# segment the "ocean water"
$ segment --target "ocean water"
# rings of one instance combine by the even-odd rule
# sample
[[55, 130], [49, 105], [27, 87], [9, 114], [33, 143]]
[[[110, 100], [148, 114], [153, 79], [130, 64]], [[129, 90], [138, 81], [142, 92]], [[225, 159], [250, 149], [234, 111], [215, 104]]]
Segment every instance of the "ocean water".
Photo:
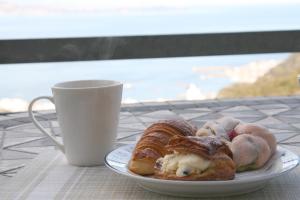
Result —
[[1, 91], [0, 98], [13, 97], [29, 100], [38, 95], [51, 95], [50, 87], [58, 82], [71, 80], [94, 79], [110, 79], [122, 81], [124, 84], [124, 93], [123, 100], [127, 102], [136, 101], [183, 99], [191, 99], [195, 96], [187, 91], [198, 93], [200, 99], [213, 97], [219, 90], [234, 82], [230, 78], [225, 76], [213, 77], [205, 77], [205, 74], [195, 71], [195, 69], [208, 69], [211, 67], [240, 68], [256, 60], [282, 60], [288, 56], [288, 54], [260, 54], [255, 55], [219, 56], [179, 58], [151, 59], [131, 60], [109, 61], [98, 61], [76, 62], [58, 63], [2, 65], [0, 69], [1, 78], [0, 81]]
[[[246, 67], [251, 63], [263, 68], [267, 61], [279, 62], [287, 57], [288, 53], [279, 54], [263, 54], [228, 56], [220, 56], [150, 59], [76, 62], [21, 64], [0, 65], [0, 100], [6, 98], [17, 98], [27, 101], [39, 95], [51, 95], [50, 87], [58, 82], [71, 80], [92, 79], [112, 79], [122, 81], [124, 86], [123, 102], [150, 101], [156, 101], [176, 99], [202, 99], [215, 97], [219, 90], [235, 82], [231, 75], [220, 69], [237, 69]], [[34, 10], [18, 9], [22, 1], [14, 0], [9, 2], [19, 6], [16, 12], [0, 7], [0, 39], [73, 37], [130, 35], [197, 33], [247, 31], [281, 30], [300, 29], [300, 22], [299, 2], [277, 4], [241, 5], [226, 6], [190, 7], [175, 10], [163, 8], [157, 9], [150, 8], [145, 11], [129, 10], [114, 12], [68, 12], [53, 12], [43, 8], [38, 12]], [[215, 75], [211, 76], [210, 68], [214, 70]], [[39, 1], [30, 0], [32, 5]], [[238, 76], [235, 72], [232, 76]]]

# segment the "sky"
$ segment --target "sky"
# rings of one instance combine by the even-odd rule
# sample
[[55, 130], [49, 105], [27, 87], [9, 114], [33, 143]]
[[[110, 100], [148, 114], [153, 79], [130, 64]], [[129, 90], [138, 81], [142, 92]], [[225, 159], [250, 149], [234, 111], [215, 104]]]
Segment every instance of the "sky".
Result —
[[221, 1], [213, 0], [208, 1], [188, 0], [163, 0], [165, 1], [154, 0], [71, 0], [0, 0], [0, 39], [6, 39], [29, 38], [49, 38], [62, 37], [103, 36], [138, 35], [169, 34], [223, 32], [277, 30], [281, 30], [300, 29], [300, 0], [255, 0], [249, 1], [225, 0]]
[[32, 11], [31, 8], [38, 8], [42, 9], [46, 13], [51, 11], [56, 12], [63, 12], [69, 10], [93, 11], [102, 10], [122, 12], [138, 10], [145, 9], [159, 9], [157, 10], [166, 9], [172, 9], [176, 10], [177, 9], [181, 10], [196, 9], [211, 7], [215, 9], [226, 9], [227, 7], [254, 6], [263, 6], [286, 5], [300, 5], [299, 0], [232, 0], [208, 0], [210, 1], [188, 0], [183, 1], [181, 0], [163, 0], [165, 1], [157, 0], [115, 0], [113, 1], [103, 0], [38, 0], [1, 0], [2, 7], [1, 12], [14, 12], [12, 8], [15, 6], [17, 12], [26, 11], [26, 9]]

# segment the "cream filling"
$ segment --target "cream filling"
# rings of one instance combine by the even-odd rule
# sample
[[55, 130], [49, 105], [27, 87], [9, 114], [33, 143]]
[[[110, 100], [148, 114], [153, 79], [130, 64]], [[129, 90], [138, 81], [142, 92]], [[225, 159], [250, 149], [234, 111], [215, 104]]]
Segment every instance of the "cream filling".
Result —
[[209, 167], [209, 166], [211, 162], [210, 161], [203, 158], [198, 155], [194, 154], [185, 154], [176, 153], [172, 154], [164, 155], [166, 156], [156, 161], [161, 163], [161, 171], [164, 173], [176, 173], [176, 176], [181, 177], [187, 176], [193, 173], [200, 174]]

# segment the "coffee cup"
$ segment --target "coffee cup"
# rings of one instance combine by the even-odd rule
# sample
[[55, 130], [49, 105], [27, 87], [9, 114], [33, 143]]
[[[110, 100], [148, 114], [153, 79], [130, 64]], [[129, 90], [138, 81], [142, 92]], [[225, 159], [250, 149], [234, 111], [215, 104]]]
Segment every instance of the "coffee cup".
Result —
[[[120, 82], [108, 80], [82, 80], [76, 81], [64, 82], [56, 84], [52, 87], [52, 91], [53, 97], [49, 96], [44, 96], [38, 97], [32, 100], [28, 109], [29, 115], [33, 122], [39, 130], [49, 137], [65, 155], [69, 163], [69, 164], [79, 166], [89, 166], [102, 165], [104, 162], [104, 157], [112, 148], [117, 135], [117, 129], [118, 125], [121, 102], [123, 85]], [[62, 143], [50, 134], [36, 119], [32, 110], [34, 104], [41, 99], [46, 99], [52, 102], [55, 106], [58, 121], [62, 134]]]

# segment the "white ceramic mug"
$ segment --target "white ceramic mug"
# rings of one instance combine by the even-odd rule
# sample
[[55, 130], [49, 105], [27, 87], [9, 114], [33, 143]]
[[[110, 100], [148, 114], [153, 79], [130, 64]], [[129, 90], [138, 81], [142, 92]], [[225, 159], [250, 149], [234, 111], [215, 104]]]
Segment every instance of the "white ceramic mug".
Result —
[[[29, 115], [35, 125], [54, 142], [65, 155], [70, 164], [80, 166], [89, 166], [102, 165], [104, 162], [104, 157], [112, 148], [117, 134], [117, 130], [122, 94], [123, 85], [119, 82], [106, 80], [84, 80], [80, 81], [74, 81], [59, 83], [53, 86], [52, 89], [53, 97], [43, 96], [33, 99], [28, 108]], [[46, 130], [41, 125], [35, 118], [32, 109], [34, 103], [41, 99], [47, 99], [55, 104], [58, 121], [62, 131], [63, 144], [61, 143]]]

